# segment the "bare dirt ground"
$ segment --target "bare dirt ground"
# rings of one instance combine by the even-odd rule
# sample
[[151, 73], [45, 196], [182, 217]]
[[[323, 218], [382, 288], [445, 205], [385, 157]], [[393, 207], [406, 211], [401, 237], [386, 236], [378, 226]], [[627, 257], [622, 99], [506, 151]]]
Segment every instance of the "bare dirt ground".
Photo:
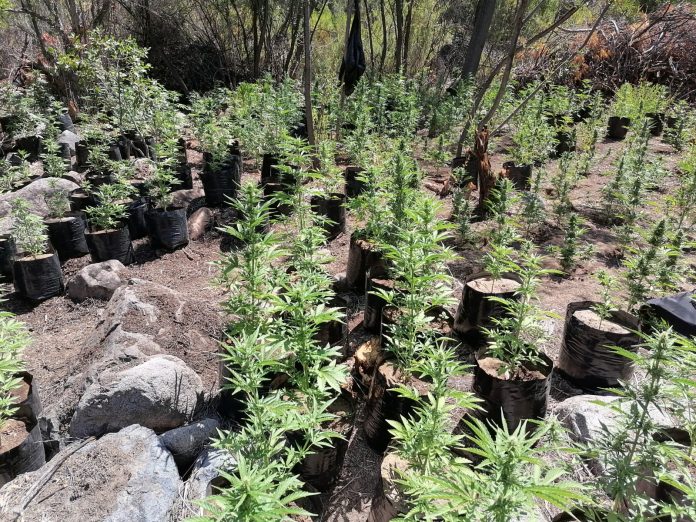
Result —
[[[77, 305], [63, 295], [33, 306], [10, 294], [5, 306], [30, 326], [34, 341], [25, 354], [29, 368], [40, 384], [40, 394], [45, 408], [58, 401], [65, 381], [84, 369], [92, 354], [84, 352], [87, 341], [107, 303], [90, 300]], [[540, 289], [541, 305], [559, 316], [552, 320], [552, 336], [544, 349], [553, 360], [558, 354], [566, 306], [572, 301], [596, 299], [600, 291], [592, 275], [601, 268], [616, 271], [616, 264], [611, 255], [615, 248], [615, 236], [612, 230], [592, 219], [601, 200], [601, 189], [608, 181], [613, 169], [612, 164], [623, 146], [621, 142], [599, 143], [595, 164], [589, 176], [582, 179], [572, 193], [572, 200], [576, 211], [586, 218], [589, 231], [585, 239], [595, 246], [595, 254], [569, 277], [553, 277], [545, 281]], [[171, 253], [152, 252], [146, 240], [137, 241], [137, 261], [128, 268], [127, 277], [149, 280], [215, 305], [224, 299], [224, 293], [212, 283], [216, 273], [215, 262], [221, 260], [221, 234], [211, 230], [202, 240], [191, 243], [184, 249]], [[359, 408], [341, 476], [332, 494], [322, 496], [324, 511], [322, 520], [334, 522], [366, 521], [377, 484], [382, 456], [365, 445], [361, 424], [363, 407]], [[461, 281], [468, 275], [481, 269], [482, 249], [478, 246], [457, 246], [458, 259], [448, 267], [456, 280], [454, 295], [458, 298], [462, 288]], [[335, 275], [345, 271], [350, 233], [355, 229], [356, 224], [349, 215], [346, 232], [327, 245], [334, 258], [327, 269]], [[348, 323], [355, 336], [360, 333], [362, 295], [348, 294], [350, 301]], [[651, 139], [650, 152], [662, 158], [671, 173], [678, 157], [658, 139]], [[564, 232], [549, 221], [546, 225], [540, 247], [544, 249], [561, 241]], [[67, 262], [63, 269], [67, 280], [89, 262], [89, 256]], [[506, 159], [505, 144], [502, 140], [492, 158], [494, 170], [498, 172]], [[439, 187], [444, 178], [436, 175], [434, 167], [423, 163], [430, 187]], [[246, 163], [244, 178], [258, 180], [258, 172], [251, 163]], [[200, 165], [200, 154], [190, 149], [189, 158], [195, 173]], [[653, 217], [659, 215], [659, 207], [646, 200], [646, 211]], [[451, 199], [445, 197], [443, 215], [447, 217], [451, 208]], [[549, 176], [559, 167], [556, 160], [548, 166]], [[651, 193], [655, 200], [663, 200], [664, 193]], [[688, 257], [689, 264], [694, 262], [693, 256]], [[548, 182], [544, 189], [549, 194]]]

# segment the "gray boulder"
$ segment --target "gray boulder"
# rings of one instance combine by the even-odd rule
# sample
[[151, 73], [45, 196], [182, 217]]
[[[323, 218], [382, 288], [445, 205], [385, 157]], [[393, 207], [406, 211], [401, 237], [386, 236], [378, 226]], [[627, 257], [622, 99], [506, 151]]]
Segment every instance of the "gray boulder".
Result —
[[89, 298], [105, 300], [109, 300], [118, 287], [126, 283], [124, 278], [127, 271], [126, 267], [120, 262], [116, 260], [110, 260], [104, 262], [87, 265], [68, 281], [67, 288], [67, 295], [72, 299], [79, 302]]
[[88, 385], [77, 406], [71, 421], [69, 431], [73, 437], [82, 438], [117, 431], [132, 424], [138, 424], [152, 429], [160, 433], [180, 426], [192, 419], [203, 397], [203, 389], [200, 377], [181, 360], [170, 355], [156, 355], [135, 366], [124, 369], [117, 367], [103, 371]]
[[196, 188], [192, 189], [185, 189], [179, 190], [172, 192], [173, 204], [175, 206], [181, 207], [188, 208], [193, 201], [204, 197], [205, 194], [201, 188]]
[[230, 473], [236, 468], [236, 463], [233, 457], [226, 451], [219, 449], [207, 448], [199, 455], [194, 464], [188, 480], [184, 483], [183, 496], [189, 505], [187, 516], [202, 515], [202, 508], [195, 506], [194, 501], [203, 499], [213, 494], [213, 487], [220, 484], [220, 469]]
[[[102, 521], [109, 522], [151, 522], [168, 520], [177, 499], [181, 483], [177, 469], [171, 455], [151, 430], [140, 426], [129, 426], [116, 433], [107, 435], [96, 441], [77, 443], [67, 447], [61, 455], [36, 471], [22, 475], [0, 489], [0, 520], [36, 520], [72, 522]], [[27, 506], [22, 509], [22, 504], [31, 488], [37, 488]]]
[[[587, 443], [592, 443], [607, 430], [611, 432], [618, 429], [620, 414], [610, 406], [618, 397], [591, 395], [580, 395], [564, 400], [555, 407], [555, 415], [569, 431], [571, 436], [576, 442]], [[657, 425], [668, 426], [674, 425], [672, 419], [654, 407], [649, 412], [652, 419]], [[628, 412], [631, 406], [629, 402], [624, 402], [621, 406], [622, 410]]]
[[200, 421], [168, 431], [159, 436], [162, 443], [172, 454], [176, 462], [180, 469], [185, 470], [194, 462], [210, 439], [215, 436], [220, 425], [219, 420], [212, 418], [207, 418]]
[[[78, 188], [78, 185], [68, 180], [57, 178], [41, 178], [34, 181], [28, 185], [16, 191], [0, 195], [0, 233], [5, 233], [9, 231], [11, 226], [11, 220], [9, 216], [11, 209], [11, 203], [17, 199], [25, 199], [29, 204], [30, 210], [34, 213], [44, 217], [48, 216], [48, 209], [46, 205], [44, 197], [49, 194], [59, 190], [65, 190], [69, 192]], [[56, 187], [52, 189], [50, 185], [52, 180], [56, 180]]]
[[66, 144], [70, 147], [70, 151], [74, 154], [76, 149], [76, 144], [81, 140], [80, 136], [70, 130], [64, 130], [58, 137], [58, 144]]

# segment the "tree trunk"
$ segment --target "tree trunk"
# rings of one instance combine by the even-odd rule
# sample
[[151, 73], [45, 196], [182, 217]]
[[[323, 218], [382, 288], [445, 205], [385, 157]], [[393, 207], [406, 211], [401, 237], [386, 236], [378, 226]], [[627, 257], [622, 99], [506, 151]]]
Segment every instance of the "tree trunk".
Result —
[[380, 0], [380, 13], [382, 29], [382, 48], [380, 60], [380, 67], [379, 71], [380, 79], [383, 73], [386, 60], [388, 46], [387, 45], [387, 26], [385, 8], [385, 0]]
[[397, 73], [401, 73], [403, 70], [403, 58], [404, 36], [404, 15], [403, 11], [404, 5], [404, 0], [395, 0], [394, 6], [395, 20], [396, 41], [394, 58], [395, 62], [395, 69]]
[[410, 39], [411, 41], [412, 23], [413, 11], [415, 0], [410, 0], [408, 6], [407, 13], [405, 21], [404, 36], [403, 55], [403, 74], [407, 75], [409, 63]]
[[496, 176], [492, 171], [489, 157], [487, 149], [488, 148], [489, 134], [488, 130], [485, 126], [484, 128], [476, 132], [473, 154], [475, 159], [478, 176], [479, 199], [477, 210], [477, 215], [484, 219], [487, 214], [487, 201], [496, 182]]
[[311, 94], [312, 86], [311, 46], [310, 16], [311, 12], [310, 4], [311, 0], [304, 0], [304, 53], [305, 57], [304, 78], [304, 95], [305, 101], [306, 123], [309, 145], [315, 145], [314, 126]]
[[373, 36], [372, 32], [371, 13], [368, 4], [368, 0], [364, 0], [364, 5], [365, 13], [367, 24], [369, 40], [370, 56], [370, 60], [371, 68], [373, 71], [375, 66], [374, 59]]
[[474, 77], [478, 70], [483, 50], [489, 35], [491, 23], [495, 12], [497, 0], [479, 0], [476, 9], [473, 29], [467, 50], [461, 75], [465, 80], [469, 77]]

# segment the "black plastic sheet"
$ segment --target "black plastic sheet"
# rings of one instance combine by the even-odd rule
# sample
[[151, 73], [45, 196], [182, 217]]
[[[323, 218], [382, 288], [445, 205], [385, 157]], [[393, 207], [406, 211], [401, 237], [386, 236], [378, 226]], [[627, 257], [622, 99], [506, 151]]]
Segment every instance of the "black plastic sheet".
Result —
[[366, 60], [361, 37], [361, 30], [360, 7], [359, 0], [355, 0], [355, 16], [354, 16], [339, 73], [339, 79], [344, 83], [344, 91], [346, 95], [351, 95], [366, 69]]
[[689, 337], [696, 336], [696, 304], [694, 301], [694, 293], [690, 292], [685, 292], [671, 296], [653, 299], [649, 300], [640, 310], [640, 314], [644, 324], [655, 319], [661, 319], [665, 321], [679, 334]]

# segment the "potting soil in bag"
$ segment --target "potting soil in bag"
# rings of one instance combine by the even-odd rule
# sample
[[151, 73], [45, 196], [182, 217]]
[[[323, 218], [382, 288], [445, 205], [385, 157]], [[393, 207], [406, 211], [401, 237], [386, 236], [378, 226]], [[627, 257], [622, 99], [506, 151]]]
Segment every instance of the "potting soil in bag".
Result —
[[355, 13], [345, 51], [339, 73], [339, 78], [344, 84], [344, 91], [346, 95], [352, 94], [359, 80], [365, 71], [366, 67], [366, 61], [361, 36], [361, 32], [360, 9], [359, 0], [355, 0]]
[[679, 334], [689, 337], [696, 335], [696, 304], [694, 301], [694, 293], [690, 292], [684, 292], [675, 295], [661, 298], [651, 299], [641, 308], [640, 313], [641, 318], [645, 320], [657, 318], [665, 321]]

